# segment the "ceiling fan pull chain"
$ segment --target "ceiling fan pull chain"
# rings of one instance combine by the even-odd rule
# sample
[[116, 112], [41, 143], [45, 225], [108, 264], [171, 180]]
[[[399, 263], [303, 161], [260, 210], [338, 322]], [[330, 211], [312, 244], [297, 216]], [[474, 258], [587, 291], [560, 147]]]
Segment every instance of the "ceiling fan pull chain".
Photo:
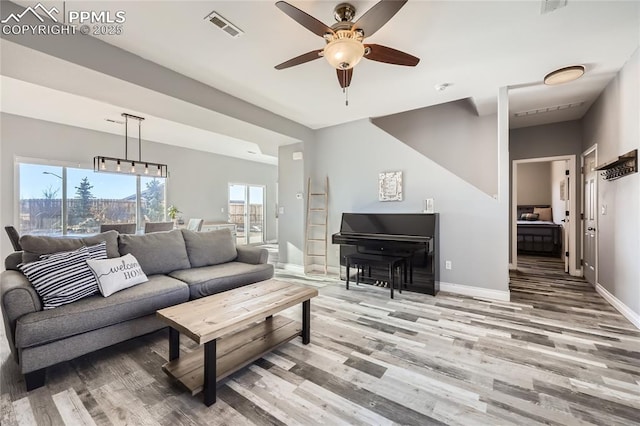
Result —
[[345, 85], [344, 87], [343, 85], [343, 92], [345, 95], [345, 106], [348, 106], [348, 89], [349, 87], [346, 82], [347, 82], [347, 70], [345, 69], [343, 69], [343, 81]]

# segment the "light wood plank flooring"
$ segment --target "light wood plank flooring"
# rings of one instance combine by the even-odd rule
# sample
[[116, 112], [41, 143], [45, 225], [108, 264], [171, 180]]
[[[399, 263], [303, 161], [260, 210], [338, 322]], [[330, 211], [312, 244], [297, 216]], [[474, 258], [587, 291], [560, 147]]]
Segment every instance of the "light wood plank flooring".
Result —
[[[442, 293], [435, 297], [405, 292], [390, 301], [387, 289], [363, 285], [348, 290], [337, 280], [313, 277], [303, 278], [278, 270], [278, 278], [317, 287], [321, 295], [312, 300], [312, 343], [306, 347], [297, 339], [231, 376], [219, 386], [218, 402], [209, 408], [172, 380], [160, 369], [168, 355], [168, 333], [164, 331], [126, 342], [48, 369], [46, 387], [27, 393], [22, 378], [9, 354], [4, 335], [2, 339], [1, 362], [0, 425], [60, 424], [117, 425], [249, 425], [253, 424], [330, 425], [448, 424], [455, 425], [625, 425], [640, 424], [640, 333], [582, 280], [564, 275], [550, 259], [518, 259], [523, 270], [512, 273], [512, 302], [499, 302]], [[300, 318], [299, 306], [286, 311], [291, 318]], [[182, 338], [183, 351], [194, 346], [189, 338]]]

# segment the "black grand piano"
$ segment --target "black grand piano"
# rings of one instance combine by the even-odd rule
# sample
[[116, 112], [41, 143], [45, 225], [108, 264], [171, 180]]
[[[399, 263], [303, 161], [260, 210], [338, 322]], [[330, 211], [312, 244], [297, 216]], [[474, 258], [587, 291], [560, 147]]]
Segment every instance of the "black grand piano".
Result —
[[[434, 295], [439, 291], [438, 254], [438, 214], [356, 213], [343, 213], [342, 218], [340, 232], [332, 235], [332, 244], [340, 244], [340, 265], [345, 267], [345, 256], [354, 253], [376, 254], [381, 255], [410, 257], [413, 277], [411, 282], [405, 282], [406, 290]], [[371, 282], [386, 279], [385, 271], [372, 269]], [[340, 274], [343, 279], [345, 272], [341, 266]]]

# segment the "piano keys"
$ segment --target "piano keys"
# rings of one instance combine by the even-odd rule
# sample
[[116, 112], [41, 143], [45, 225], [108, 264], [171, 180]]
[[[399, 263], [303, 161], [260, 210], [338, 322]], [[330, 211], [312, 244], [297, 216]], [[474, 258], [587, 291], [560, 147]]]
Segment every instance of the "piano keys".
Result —
[[[365, 253], [410, 258], [413, 280], [403, 282], [403, 290], [435, 295], [439, 290], [438, 225], [438, 214], [396, 213], [343, 213], [342, 218], [340, 232], [332, 235], [332, 243], [340, 245], [341, 278], [345, 279], [345, 256], [352, 253]], [[372, 268], [372, 274], [371, 281], [385, 280], [386, 272]]]

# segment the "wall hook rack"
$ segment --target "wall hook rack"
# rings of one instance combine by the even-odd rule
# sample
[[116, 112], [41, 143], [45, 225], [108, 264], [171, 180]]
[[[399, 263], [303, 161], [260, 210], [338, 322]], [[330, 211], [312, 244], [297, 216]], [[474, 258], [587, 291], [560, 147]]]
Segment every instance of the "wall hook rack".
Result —
[[638, 171], [637, 156], [637, 149], [620, 156], [615, 160], [602, 164], [595, 169], [601, 171], [601, 175], [606, 181], [615, 180]]

